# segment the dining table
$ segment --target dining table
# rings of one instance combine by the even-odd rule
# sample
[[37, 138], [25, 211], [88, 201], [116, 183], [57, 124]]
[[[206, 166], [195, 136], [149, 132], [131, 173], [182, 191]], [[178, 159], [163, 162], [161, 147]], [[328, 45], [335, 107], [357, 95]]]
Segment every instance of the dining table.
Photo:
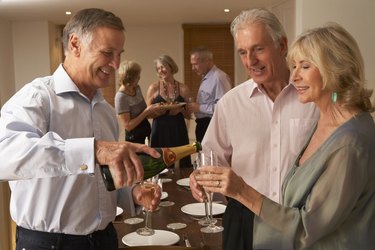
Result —
[[[186, 182], [194, 168], [182, 168], [177, 167], [170, 168], [164, 173], [159, 175], [162, 185], [162, 190], [165, 196], [157, 210], [151, 213], [151, 224], [153, 229], [173, 232], [179, 236], [179, 240], [174, 244], [180, 246], [186, 246], [186, 241], [188, 241], [192, 247], [202, 247], [202, 249], [222, 250], [222, 232], [214, 233], [204, 233], [199, 230], [203, 227], [197, 221], [202, 218], [200, 214], [197, 216], [190, 213], [183, 212], [181, 208], [188, 204], [197, 205], [201, 205], [204, 210], [204, 204], [193, 204], [198, 202], [193, 198], [189, 185], [182, 185], [182, 181]], [[135, 235], [136, 230], [144, 226], [144, 219], [141, 223], [131, 224], [125, 222], [132, 218], [140, 218], [145, 219], [145, 212], [141, 212], [132, 217], [128, 210], [123, 212], [117, 216], [113, 223], [118, 235], [118, 239], [119, 249], [126, 249], [128, 246], [123, 241], [123, 237], [130, 234]], [[224, 209], [214, 216], [217, 220], [216, 225], [222, 225], [222, 217], [226, 204], [226, 198], [218, 194], [214, 194], [214, 203], [219, 204]], [[172, 223], [177, 223], [183, 227], [179, 229], [167, 228]], [[165, 203], [167, 206], [161, 206]]]

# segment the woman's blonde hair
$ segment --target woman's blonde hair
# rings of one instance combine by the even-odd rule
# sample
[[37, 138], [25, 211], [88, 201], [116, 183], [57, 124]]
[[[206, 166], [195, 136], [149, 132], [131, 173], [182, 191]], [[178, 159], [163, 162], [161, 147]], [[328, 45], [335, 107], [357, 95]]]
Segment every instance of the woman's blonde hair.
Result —
[[177, 65], [173, 59], [168, 55], [164, 55], [166, 54], [159, 56], [158, 58], [154, 60], [155, 65], [156, 67], [157, 62], [159, 62], [163, 65], [169, 68], [170, 69], [172, 74], [176, 74], [178, 71], [179, 70]]
[[358, 108], [363, 111], [373, 111], [373, 107], [370, 99], [372, 91], [365, 88], [364, 62], [357, 43], [353, 37], [343, 27], [336, 23], [329, 23], [321, 27], [312, 29], [301, 34], [294, 42], [288, 54], [288, 63], [292, 68], [293, 59], [304, 60], [308, 61], [318, 68], [322, 77], [324, 88], [337, 93], [337, 100], [344, 108]]
[[133, 83], [140, 74], [141, 70], [141, 66], [137, 63], [133, 61], [129, 60], [125, 60], [119, 65], [118, 74], [120, 85], [129, 83]]

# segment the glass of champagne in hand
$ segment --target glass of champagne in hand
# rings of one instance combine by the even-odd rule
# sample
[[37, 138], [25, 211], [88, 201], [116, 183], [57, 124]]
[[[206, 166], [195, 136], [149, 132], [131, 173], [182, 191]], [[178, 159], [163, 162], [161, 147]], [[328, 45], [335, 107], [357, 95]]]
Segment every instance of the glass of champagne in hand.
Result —
[[150, 210], [152, 201], [156, 193], [158, 179], [157, 175], [153, 177], [143, 181], [140, 185], [141, 189], [142, 201], [146, 214], [145, 222], [145, 226], [141, 228], [137, 229], [137, 231], [136, 231], [139, 235], [148, 236], [152, 235], [156, 232], [151, 228], [151, 218]]
[[[207, 226], [209, 225], [211, 221], [208, 210], [209, 210], [208, 205], [208, 200], [207, 195], [204, 190], [202, 186], [201, 189], [204, 193], [205, 194], [204, 205], [205, 213], [205, 217], [199, 220], [198, 223], [199, 224], [203, 226]], [[200, 168], [204, 165], [208, 165], [204, 162], [206, 162], [205, 155], [203, 152], [198, 152], [196, 161], [194, 164], [194, 165], [196, 172], [197, 175], [202, 174], [204, 173], [200, 171]], [[213, 221], [214, 219], [213, 223], [217, 223], [216, 219], [212, 218]]]
[[[209, 191], [206, 191], [203, 186], [203, 188], [205, 192], [206, 198], [208, 201], [209, 221], [208, 219], [209, 223], [206, 227], [201, 228], [201, 232], [206, 233], [215, 233], [220, 232], [224, 230], [225, 229], [221, 226], [216, 225], [217, 221], [213, 216], [213, 207], [212, 209], [213, 201], [213, 192]], [[213, 151], [208, 151], [199, 155], [201, 165], [212, 166], [217, 166], [218, 164], [217, 157]]]

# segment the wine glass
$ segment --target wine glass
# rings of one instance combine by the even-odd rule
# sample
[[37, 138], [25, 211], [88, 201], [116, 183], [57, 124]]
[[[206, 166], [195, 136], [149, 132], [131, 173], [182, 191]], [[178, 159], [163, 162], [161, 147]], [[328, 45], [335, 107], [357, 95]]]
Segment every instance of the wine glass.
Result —
[[[197, 153], [197, 158], [193, 165], [194, 169], [197, 170], [197, 174], [198, 174], [202, 173], [198, 170], [204, 165], [206, 165], [205, 162], [206, 162], [205, 155], [204, 153], [200, 152]], [[205, 217], [199, 220], [198, 223], [203, 226], [208, 226], [210, 223], [210, 217], [208, 211], [208, 199], [207, 194], [204, 200]], [[217, 220], [213, 218], [212, 218], [212, 220]], [[216, 223], [216, 222], [217, 221], [213, 222]], [[203, 191], [203, 188], [202, 189]]]
[[[213, 218], [212, 204], [213, 198], [213, 192], [204, 190], [208, 201], [209, 209], [209, 225], [205, 227], [201, 228], [201, 232], [206, 233], [215, 233], [223, 231], [225, 229], [221, 226], [216, 226], [217, 220]], [[206, 153], [201, 153], [200, 157], [200, 161], [201, 165], [204, 165], [217, 166], [218, 160], [217, 162], [217, 157], [214, 153], [213, 151], [209, 151]]]
[[152, 235], [156, 232], [151, 228], [151, 216], [150, 211], [151, 203], [155, 195], [156, 190], [158, 181], [158, 176], [154, 176], [154, 177], [148, 179], [141, 182], [140, 186], [141, 188], [142, 201], [146, 214], [145, 222], [145, 226], [136, 230], [136, 231], [139, 235], [148, 236]]

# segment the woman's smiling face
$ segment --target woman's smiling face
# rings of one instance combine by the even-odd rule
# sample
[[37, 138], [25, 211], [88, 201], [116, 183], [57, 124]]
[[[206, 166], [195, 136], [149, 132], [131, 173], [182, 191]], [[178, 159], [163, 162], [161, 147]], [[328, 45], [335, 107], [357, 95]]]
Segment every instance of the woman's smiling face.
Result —
[[315, 65], [308, 61], [303, 59], [295, 58], [293, 61], [291, 75], [291, 79], [294, 85], [297, 90], [299, 101], [303, 103], [312, 102], [316, 103], [324, 96], [329, 92], [325, 90], [323, 80], [319, 70]]

